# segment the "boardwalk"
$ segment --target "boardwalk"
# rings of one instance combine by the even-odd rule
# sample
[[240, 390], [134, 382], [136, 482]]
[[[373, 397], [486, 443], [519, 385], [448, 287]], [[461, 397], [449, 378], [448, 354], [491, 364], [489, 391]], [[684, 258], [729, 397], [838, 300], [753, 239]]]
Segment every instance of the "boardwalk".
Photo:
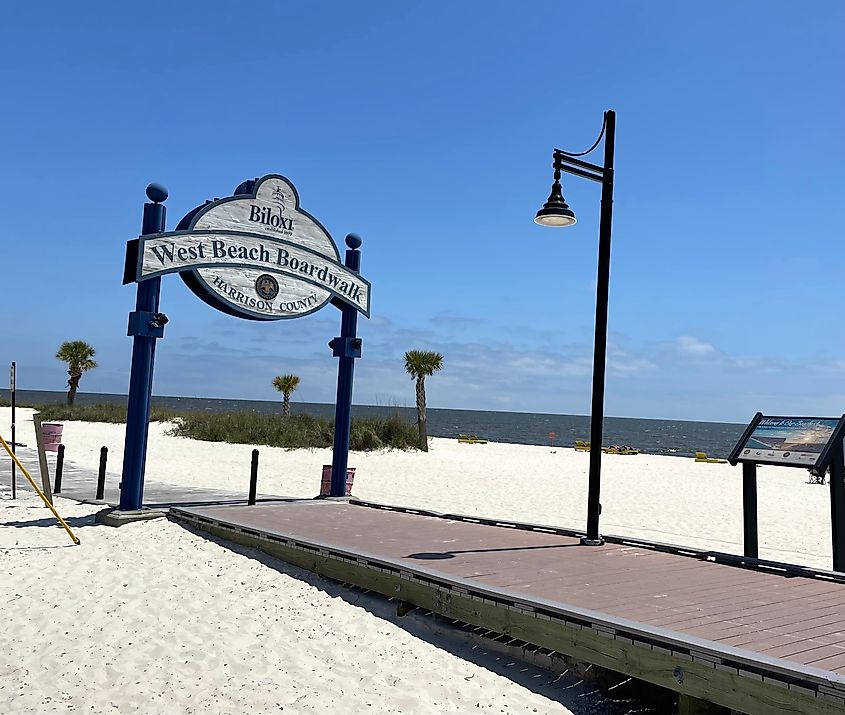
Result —
[[[151, 482], [145, 482], [144, 506], [157, 509], [177, 505], [247, 504], [248, 474], [245, 469], [243, 492]], [[76, 465], [66, 460], [63, 467], [62, 489], [59, 496], [87, 503], [100, 503], [111, 506], [117, 506], [120, 498], [119, 488], [120, 476], [116, 471], [123, 465], [110, 463], [107, 473], [103, 500], [96, 500], [98, 471]], [[36, 450], [29, 448], [18, 448], [17, 455], [40, 488], [41, 484], [39, 463]], [[10, 494], [11, 461], [0, 446], [0, 489], [6, 498]], [[32, 491], [24, 475], [16, 469], [17, 488], [26, 492]], [[52, 485], [54, 481], [56, 454], [48, 452], [48, 466]], [[260, 493], [257, 498], [262, 501], [283, 498]]]
[[378, 591], [460, 621], [478, 625], [701, 698], [746, 712], [845, 712], [845, 576], [801, 569], [746, 568], [719, 562], [717, 557], [700, 552], [618, 539], [601, 547], [582, 547], [576, 534], [564, 530], [481, 523], [475, 520], [385, 509], [359, 503], [304, 501], [277, 505], [175, 509], [173, 519], [261, 549], [329, 576]]

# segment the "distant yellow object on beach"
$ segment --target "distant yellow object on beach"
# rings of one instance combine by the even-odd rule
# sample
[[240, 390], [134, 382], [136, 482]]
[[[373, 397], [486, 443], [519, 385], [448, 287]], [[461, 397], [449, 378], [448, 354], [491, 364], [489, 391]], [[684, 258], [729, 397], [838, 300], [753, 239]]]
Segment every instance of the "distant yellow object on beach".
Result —
[[636, 455], [640, 453], [640, 450], [629, 446], [619, 446], [614, 445], [607, 447], [602, 447], [602, 451], [606, 454], [633, 455]]
[[[624, 446], [610, 445], [612, 446], [602, 447], [602, 452], [609, 454], [632, 455], [640, 454], [640, 450], [634, 448], [629, 446]], [[581, 451], [588, 452], [591, 448], [591, 442], [587, 441], [577, 440], [574, 447], [576, 451]]]
[[718, 458], [711, 458], [704, 452], [699, 451], [695, 453], [695, 462], [712, 463], [727, 463], [727, 460]]
[[457, 439], [459, 443], [468, 444], [487, 444], [488, 440], [480, 438], [476, 435], [472, 434], [468, 435], [463, 434], [459, 434]]

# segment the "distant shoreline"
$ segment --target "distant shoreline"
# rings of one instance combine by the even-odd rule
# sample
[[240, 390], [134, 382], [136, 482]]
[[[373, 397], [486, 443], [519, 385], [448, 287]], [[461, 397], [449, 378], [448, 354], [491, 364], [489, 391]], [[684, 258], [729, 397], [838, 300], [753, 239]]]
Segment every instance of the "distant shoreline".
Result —
[[[589, 419], [589, 415], [505, 410], [480, 410], [469, 408], [453, 408], [433, 407], [429, 405], [427, 411], [478, 412], [508, 415], [529, 415], [547, 417], [560, 417]], [[265, 400], [238, 398], [162, 395], [152, 395], [153, 401], [193, 401], [255, 403], [262, 403], [270, 405], [281, 404], [279, 400]], [[705, 424], [734, 425], [745, 427], [745, 422], [694, 420], [606, 415], [606, 419], [621, 420], [644, 420], [658, 422], [685, 423], [696, 425]], [[99, 398], [107, 398], [107, 401], [129, 398], [126, 393], [93, 393], [79, 391], [76, 398], [82, 403], [94, 404], [103, 401]], [[24, 399], [23, 395], [49, 395], [53, 398], [49, 400], [41, 399], [41, 403], [64, 402], [67, 391], [19, 389], [17, 391], [20, 400]], [[416, 406], [408, 402], [394, 405], [355, 403], [354, 407], [360, 408], [414, 410]], [[294, 402], [294, 405], [334, 408], [334, 403]], [[10, 389], [0, 387], [0, 399], [10, 399]]]
[[[578, 440], [589, 440], [589, 416], [555, 414], [437, 408], [428, 407], [428, 435], [454, 439], [460, 434], [474, 434], [494, 442], [513, 444], [572, 446]], [[629, 444], [645, 453], [684, 456], [692, 456], [699, 450], [718, 457], [725, 457], [743, 432], [744, 424], [605, 417], [603, 444]], [[281, 413], [281, 401], [153, 396], [153, 406], [176, 411], [203, 411], [219, 413], [247, 410], [267, 414]], [[385, 418], [396, 414], [413, 423], [416, 419], [416, 407], [409, 405], [353, 405], [353, 416], [357, 418]], [[18, 403], [23, 404], [48, 404], [65, 402], [65, 393], [57, 391], [18, 390]], [[298, 402], [293, 395], [292, 412], [309, 414], [322, 419], [334, 419], [334, 404]], [[118, 394], [78, 393], [77, 404], [125, 404], [127, 396]], [[0, 389], [0, 399], [9, 400], [8, 389]]]

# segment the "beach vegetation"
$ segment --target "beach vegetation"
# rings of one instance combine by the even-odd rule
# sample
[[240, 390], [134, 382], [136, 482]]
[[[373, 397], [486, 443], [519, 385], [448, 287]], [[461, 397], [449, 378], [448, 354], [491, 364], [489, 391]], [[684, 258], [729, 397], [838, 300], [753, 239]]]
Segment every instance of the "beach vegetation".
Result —
[[[293, 414], [282, 420], [275, 414], [267, 414], [250, 411], [226, 412], [176, 412], [169, 409], [152, 406], [150, 422], [169, 422], [168, 434], [205, 441], [269, 446], [287, 448], [332, 448], [334, 438], [334, 425], [332, 420], [317, 417], [307, 414]], [[349, 447], [356, 451], [370, 451], [384, 449], [416, 449], [418, 444], [417, 429], [397, 412], [389, 416], [374, 418], [352, 418]], [[102, 403], [90, 405], [49, 404], [33, 406], [45, 422], [81, 421], [111, 423], [126, 423], [127, 404]]]
[[283, 394], [283, 413], [286, 417], [290, 415], [290, 396], [297, 388], [300, 382], [299, 376], [292, 374], [277, 376], [273, 379], [273, 387]]
[[[206, 441], [262, 445], [292, 449], [299, 448], [332, 448], [334, 438], [334, 422], [307, 414], [293, 414], [280, 421], [276, 415], [247, 411], [224, 413], [198, 412], [189, 413], [175, 419], [169, 431], [171, 435]], [[389, 448], [406, 450], [417, 447], [417, 435], [413, 425], [403, 420], [398, 413], [385, 418], [353, 418], [350, 433], [350, 449], [357, 451], [370, 451]]]
[[84, 373], [97, 367], [97, 363], [94, 359], [95, 349], [86, 342], [79, 340], [64, 341], [55, 355], [57, 359], [66, 363], [68, 367], [68, 384], [67, 404], [72, 407], [76, 395], [81, 377]]
[[416, 381], [416, 399], [419, 448], [423, 451], [428, 451], [428, 445], [426, 425], [426, 407], [425, 378], [430, 376], [442, 369], [443, 363], [443, 355], [439, 353], [430, 351], [411, 350], [404, 353], [405, 371]]
[[[40, 414], [41, 421], [50, 422], [77, 421], [110, 423], [115, 424], [125, 423], [127, 418], [127, 407], [125, 403], [102, 403], [98, 404], [76, 404], [72, 405], [58, 404], [48, 404], [31, 406]], [[169, 421], [175, 418], [178, 414], [171, 410], [153, 406], [151, 410], [150, 421]]]

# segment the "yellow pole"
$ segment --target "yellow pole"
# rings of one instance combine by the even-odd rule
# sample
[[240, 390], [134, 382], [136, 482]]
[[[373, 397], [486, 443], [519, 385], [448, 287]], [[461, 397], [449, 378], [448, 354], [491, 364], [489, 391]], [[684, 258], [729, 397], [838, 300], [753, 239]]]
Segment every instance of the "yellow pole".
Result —
[[53, 505], [49, 503], [42, 491], [36, 484], [27, 470], [0, 434], [0, 442], [9, 455], [21, 470], [26, 477], [33, 488], [51, 511], [61, 525], [66, 531], [76, 545], [80, 545], [80, 540], [75, 536], [68, 525], [57, 512]]

